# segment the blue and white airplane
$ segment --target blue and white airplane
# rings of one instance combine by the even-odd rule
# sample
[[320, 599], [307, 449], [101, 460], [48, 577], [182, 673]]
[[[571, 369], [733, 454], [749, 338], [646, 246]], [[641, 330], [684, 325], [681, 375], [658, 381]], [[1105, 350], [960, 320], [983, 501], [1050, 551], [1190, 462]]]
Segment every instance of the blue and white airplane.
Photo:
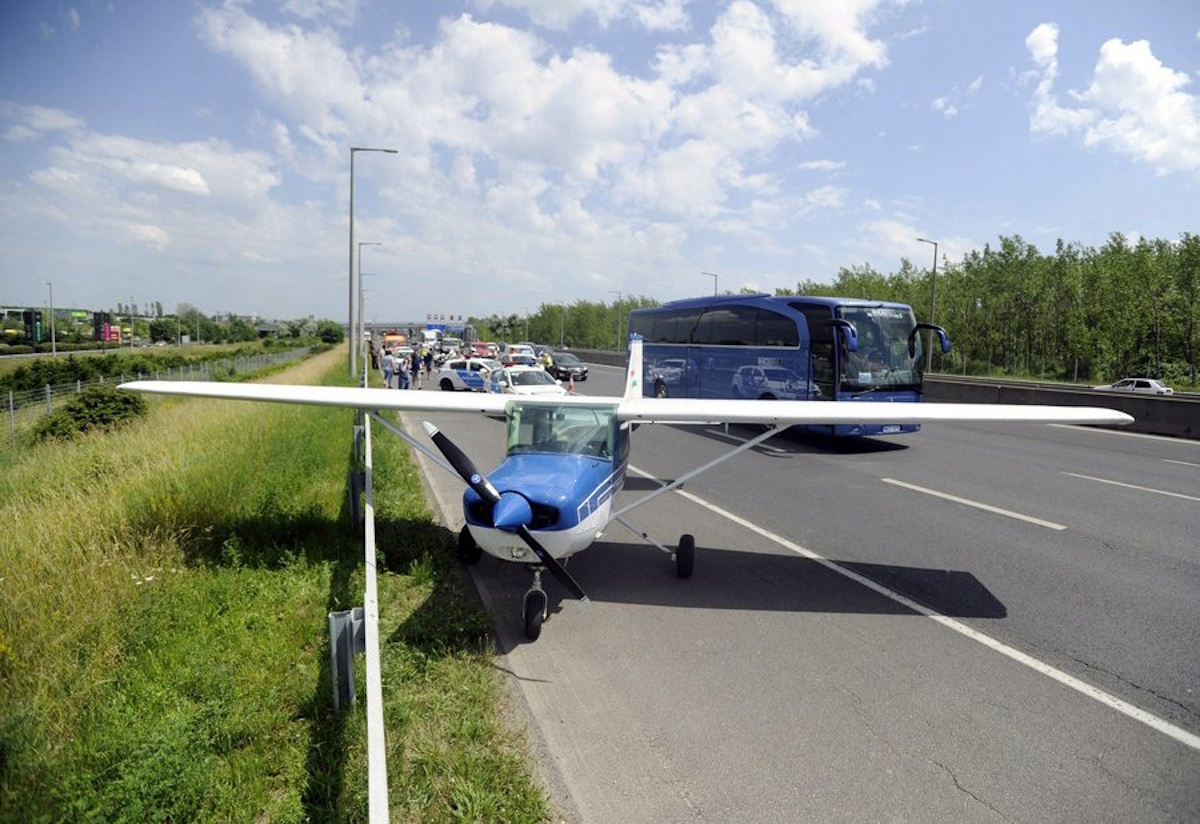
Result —
[[[812, 401], [643, 398], [642, 342], [636, 336], [630, 343], [624, 396], [517, 396], [486, 393], [406, 392], [369, 388], [191, 382], [139, 381], [122, 384], [121, 388], [140, 392], [347, 407], [361, 410], [468, 484], [463, 497], [465, 525], [458, 538], [458, 552], [463, 561], [473, 563], [486, 553], [500, 560], [527, 565], [533, 580], [523, 602], [523, 627], [529, 640], [539, 637], [549, 602], [541, 582], [542, 571], [549, 571], [575, 598], [588, 602], [583, 589], [564, 567], [564, 560], [592, 545], [615, 520], [673, 558], [679, 578], [692, 576], [695, 542], [691, 534], [683, 534], [674, 550], [658, 543], [630, 523], [624, 515], [736, 455], [753, 448], [787, 425], [870, 423], [882, 413], [877, 404]], [[762, 433], [619, 509], [615, 503], [626, 479], [633, 428], [642, 423], [697, 424], [744, 423], [766, 426]], [[888, 403], [885, 417], [895, 423], [976, 422], [1096, 424], [1126, 424], [1134, 419], [1120, 411], [1095, 407], [922, 403]], [[507, 453], [498, 466], [485, 476], [444, 433], [427, 421], [422, 426], [442, 456], [380, 414], [386, 410], [417, 412], [473, 412], [506, 417]]]

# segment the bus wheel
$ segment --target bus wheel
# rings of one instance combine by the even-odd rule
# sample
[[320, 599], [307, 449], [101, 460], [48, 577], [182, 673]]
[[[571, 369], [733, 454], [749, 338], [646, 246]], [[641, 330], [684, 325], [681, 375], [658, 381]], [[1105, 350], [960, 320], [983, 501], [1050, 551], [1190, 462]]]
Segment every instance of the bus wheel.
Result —
[[655, 388], [655, 398], [666, 398], [668, 395], [668, 391], [666, 385], [661, 381], [656, 383]]
[[677, 576], [682, 579], [686, 579], [692, 577], [694, 566], [694, 548], [695, 550], [694, 537], [690, 534], [683, 534], [680, 539], [676, 552], [676, 556]]

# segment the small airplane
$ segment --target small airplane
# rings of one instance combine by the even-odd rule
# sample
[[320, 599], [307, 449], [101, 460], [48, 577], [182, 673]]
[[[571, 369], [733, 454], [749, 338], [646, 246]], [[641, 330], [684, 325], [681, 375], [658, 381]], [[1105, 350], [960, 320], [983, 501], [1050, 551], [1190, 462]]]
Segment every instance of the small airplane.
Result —
[[[623, 396], [517, 396], [487, 393], [405, 392], [375, 388], [153, 381], [122, 383], [121, 389], [150, 393], [347, 407], [361, 410], [467, 484], [462, 498], [465, 524], [458, 537], [458, 555], [466, 563], [475, 563], [485, 554], [530, 568], [533, 582], [524, 597], [522, 615], [525, 636], [536, 641], [547, 616], [548, 600], [540, 579], [546, 570], [581, 602], [589, 602], [583, 589], [565, 567], [566, 561], [598, 540], [614, 520], [672, 558], [679, 578], [693, 575], [695, 537], [684, 533], [673, 550], [657, 542], [628, 521], [625, 514], [777, 434], [779, 428], [797, 424], [871, 423], [883, 416], [898, 423], [970, 422], [1011, 422], [1109, 425], [1130, 423], [1134, 418], [1116, 410], [1092, 407], [931, 403], [870, 403], [812, 401], [661, 398], [643, 397], [642, 341], [632, 335]], [[764, 431], [619, 509], [615, 505], [628, 469], [632, 430], [642, 423], [705, 425], [731, 423], [763, 425]], [[508, 451], [498, 466], [486, 475], [438, 428], [426, 420], [422, 427], [440, 455], [381, 415], [386, 410], [417, 412], [473, 412], [506, 418]]]

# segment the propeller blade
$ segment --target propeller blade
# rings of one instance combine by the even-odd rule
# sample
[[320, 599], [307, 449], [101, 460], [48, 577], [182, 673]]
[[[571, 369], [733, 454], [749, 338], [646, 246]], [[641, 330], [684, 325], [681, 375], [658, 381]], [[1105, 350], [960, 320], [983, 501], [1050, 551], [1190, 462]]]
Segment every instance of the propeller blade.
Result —
[[518, 526], [517, 533], [532, 550], [541, 562], [568, 591], [582, 603], [590, 605], [590, 601], [582, 588], [559, 561], [552, 556], [537, 540], [528, 527], [523, 524]]
[[432, 423], [425, 421], [422, 426], [435, 445], [464, 481], [487, 503], [494, 506], [500, 499], [500, 494], [477, 469], [471, 460], [448, 438], [437, 429]]

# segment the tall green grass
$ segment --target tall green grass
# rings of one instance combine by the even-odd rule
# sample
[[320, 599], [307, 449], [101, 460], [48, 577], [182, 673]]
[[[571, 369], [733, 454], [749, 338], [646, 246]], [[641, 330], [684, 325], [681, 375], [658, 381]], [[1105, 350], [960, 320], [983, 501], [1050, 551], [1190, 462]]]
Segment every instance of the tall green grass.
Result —
[[[0, 751], [0, 817], [7, 821], [240, 821], [363, 820], [366, 816], [365, 732], [361, 705], [341, 716], [330, 709], [326, 613], [362, 602], [362, 542], [348, 528], [346, 473], [351, 470], [351, 411], [282, 405], [169, 399], [155, 401], [148, 419], [121, 431], [36, 447], [9, 466], [0, 481]], [[492, 666], [487, 619], [470, 601], [450, 552], [450, 537], [428, 515], [417, 473], [398, 438], [375, 438], [377, 519], [384, 571], [379, 580], [391, 804], [394, 820], [542, 820], [548, 811], [523, 762], [521, 740], [499, 721], [503, 691]], [[276, 377], [276, 381], [342, 383], [344, 348]]]

